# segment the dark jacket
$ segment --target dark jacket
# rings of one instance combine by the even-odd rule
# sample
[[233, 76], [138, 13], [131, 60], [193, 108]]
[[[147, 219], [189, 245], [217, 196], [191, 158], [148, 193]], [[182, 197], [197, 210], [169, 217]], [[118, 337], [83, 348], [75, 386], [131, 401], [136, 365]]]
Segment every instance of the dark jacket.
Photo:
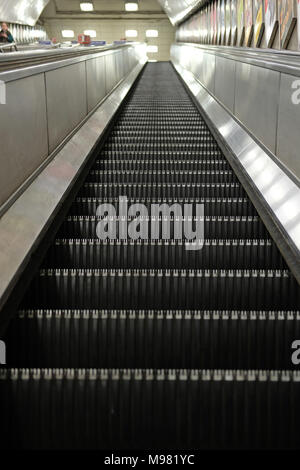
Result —
[[[5, 31], [1, 30], [0, 33], [0, 42], [3, 43], [10, 43], [14, 42], [14, 39], [12, 35], [9, 31]], [[4, 36], [5, 33], [7, 37]]]

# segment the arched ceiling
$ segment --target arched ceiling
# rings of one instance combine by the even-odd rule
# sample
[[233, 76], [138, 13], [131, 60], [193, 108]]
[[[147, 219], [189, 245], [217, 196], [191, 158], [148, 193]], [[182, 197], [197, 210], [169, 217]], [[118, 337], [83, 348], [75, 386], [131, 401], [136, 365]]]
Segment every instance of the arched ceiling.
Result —
[[175, 25], [180, 22], [203, 4], [206, 3], [206, 0], [157, 0], [161, 5], [168, 16], [172, 24]]
[[[19, 23], [34, 26], [46, 6], [50, 0], [0, 0], [0, 21], [5, 21], [15, 23]], [[205, 0], [158, 0], [154, 2], [142, 0], [139, 0], [140, 4], [139, 12], [148, 10], [147, 13], [158, 14], [161, 6], [169, 18], [173, 25], [181, 21], [187, 16], [196, 8], [202, 4]], [[64, 10], [67, 5], [66, 12], [81, 13], [79, 8], [80, 0], [51, 0], [55, 7], [59, 11]], [[112, 10], [119, 10], [119, 13], [124, 13], [123, 5], [124, 1], [114, 1], [106, 2], [107, 9]], [[103, 6], [99, 0], [90, 0], [94, 2], [96, 11], [97, 11], [97, 2], [99, 2], [99, 7]], [[153, 4], [158, 6], [153, 8]], [[147, 5], [151, 5], [150, 9]]]
[[44, 8], [48, 4], [49, 0], [0, 0], [0, 21], [4, 21], [14, 23], [18, 23], [33, 26], [35, 25]]

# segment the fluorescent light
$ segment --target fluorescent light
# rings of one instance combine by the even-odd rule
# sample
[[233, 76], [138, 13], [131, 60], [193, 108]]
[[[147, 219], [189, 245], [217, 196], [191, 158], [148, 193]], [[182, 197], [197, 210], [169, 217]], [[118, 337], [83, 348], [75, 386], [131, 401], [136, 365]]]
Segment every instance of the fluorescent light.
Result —
[[154, 45], [148, 45], [147, 48], [147, 52], [152, 53], [157, 53], [158, 51], [158, 46]]
[[125, 10], [128, 11], [137, 11], [138, 9], [138, 3], [134, 2], [136, 3], [130, 2], [126, 2], [125, 5]]
[[73, 38], [74, 36], [74, 31], [72, 30], [62, 30], [62, 37], [67, 38]]
[[158, 30], [147, 30], [146, 33], [146, 37], [158, 37]]
[[84, 3], [80, 3], [80, 7], [82, 11], [93, 11], [94, 9], [93, 3], [89, 2], [82, 2]]
[[84, 35], [87, 35], [91, 37], [91, 38], [95, 38], [96, 36], [96, 31], [94, 30], [85, 30], [84, 33]]
[[137, 34], [137, 30], [126, 30], [125, 35], [127, 37], [137, 37], [138, 33]]

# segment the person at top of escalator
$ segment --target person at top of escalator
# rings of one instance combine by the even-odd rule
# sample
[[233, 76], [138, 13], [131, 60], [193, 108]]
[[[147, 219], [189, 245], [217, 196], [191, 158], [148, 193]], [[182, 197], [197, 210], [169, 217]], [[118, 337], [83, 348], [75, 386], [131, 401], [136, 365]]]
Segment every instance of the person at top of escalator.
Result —
[[7, 24], [3, 22], [1, 25], [0, 38], [0, 43], [10, 43], [14, 42], [14, 39], [8, 28]]

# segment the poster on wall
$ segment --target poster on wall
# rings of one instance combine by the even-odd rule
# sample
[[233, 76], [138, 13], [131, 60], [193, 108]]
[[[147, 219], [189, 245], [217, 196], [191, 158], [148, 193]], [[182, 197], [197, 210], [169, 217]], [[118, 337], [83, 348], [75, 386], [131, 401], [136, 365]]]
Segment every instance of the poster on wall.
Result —
[[226, 0], [225, 3], [225, 45], [230, 45], [231, 35], [231, 0]]
[[208, 21], [209, 19], [208, 11], [208, 7], [207, 7], [204, 12], [204, 25], [205, 29], [204, 36], [204, 43], [206, 44], [208, 43], [209, 25]]
[[245, 25], [245, 46], [250, 47], [252, 39], [253, 33], [253, 17], [252, 4], [252, 0], [244, 0], [244, 5]]
[[263, 0], [253, 0], [253, 10], [254, 32], [254, 46], [259, 48], [264, 30], [264, 15]]
[[296, 21], [298, 21], [297, 25], [298, 33], [298, 50], [300, 50], [300, 0], [298, 0], [297, 9], [297, 14], [298, 20]]
[[197, 42], [203, 43], [204, 37], [204, 24], [203, 17], [204, 19], [203, 11], [201, 11], [199, 15], [199, 31], [198, 35]]
[[216, 5], [216, 32], [215, 43], [218, 44], [219, 44], [220, 28], [220, 0], [217, 0]]
[[191, 17], [191, 40], [192, 42], [196, 42], [197, 31], [198, 23], [197, 18], [198, 20], [198, 15], [193, 15], [195, 16]]
[[244, 41], [245, 26], [244, 23], [244, 0], [237, 0], [237, 46], [242, 46]]
[[272, 47], [273, 42], [278, 28], [278, 23], [277, 4], [277, 0], [265, 0], [265, 28], [266, 44], [268, 48]]
[[196, 15], [196, 19], [194, 28], [194, 40], [197, 44], [201, 40], [202, 30], [202, 12], [201, 12]]
[[234, 46], [236, 44], [237, 36], [237, 0], [232, 0], [231, 3], [231, 44]]
[[214, 32], [213, 23], [213, 4], [211, 4], [209, 9], [210, 23], [210, 42], [212, 45], [213, 41], [213, 36]]
[[279, 7], [280, 29], [280, 44], [282, 49], [287, 48], [290, 38], [296, 23], [296, 4], [295, 0], [279, 0]]
[[209, 43], [212, 44], [213, 37], [214, 33], [213, 20], [213, 7], [214, 6], [210, 5], [208, 7], [208, 12], [209, 20], [208, 25], [209, 23], [209, 28], [208, 32], [209, 36]]
[[225, 25], [225, 0], [221, 0], [220, 5], [220, 44], [222, 44], [222, 46], [225, 42], [225, 34], [226, 30]]
[[213, 44], [217, 43], [216, 42], [217, 34], [217, 1], [215, 1], [213, 5]]

